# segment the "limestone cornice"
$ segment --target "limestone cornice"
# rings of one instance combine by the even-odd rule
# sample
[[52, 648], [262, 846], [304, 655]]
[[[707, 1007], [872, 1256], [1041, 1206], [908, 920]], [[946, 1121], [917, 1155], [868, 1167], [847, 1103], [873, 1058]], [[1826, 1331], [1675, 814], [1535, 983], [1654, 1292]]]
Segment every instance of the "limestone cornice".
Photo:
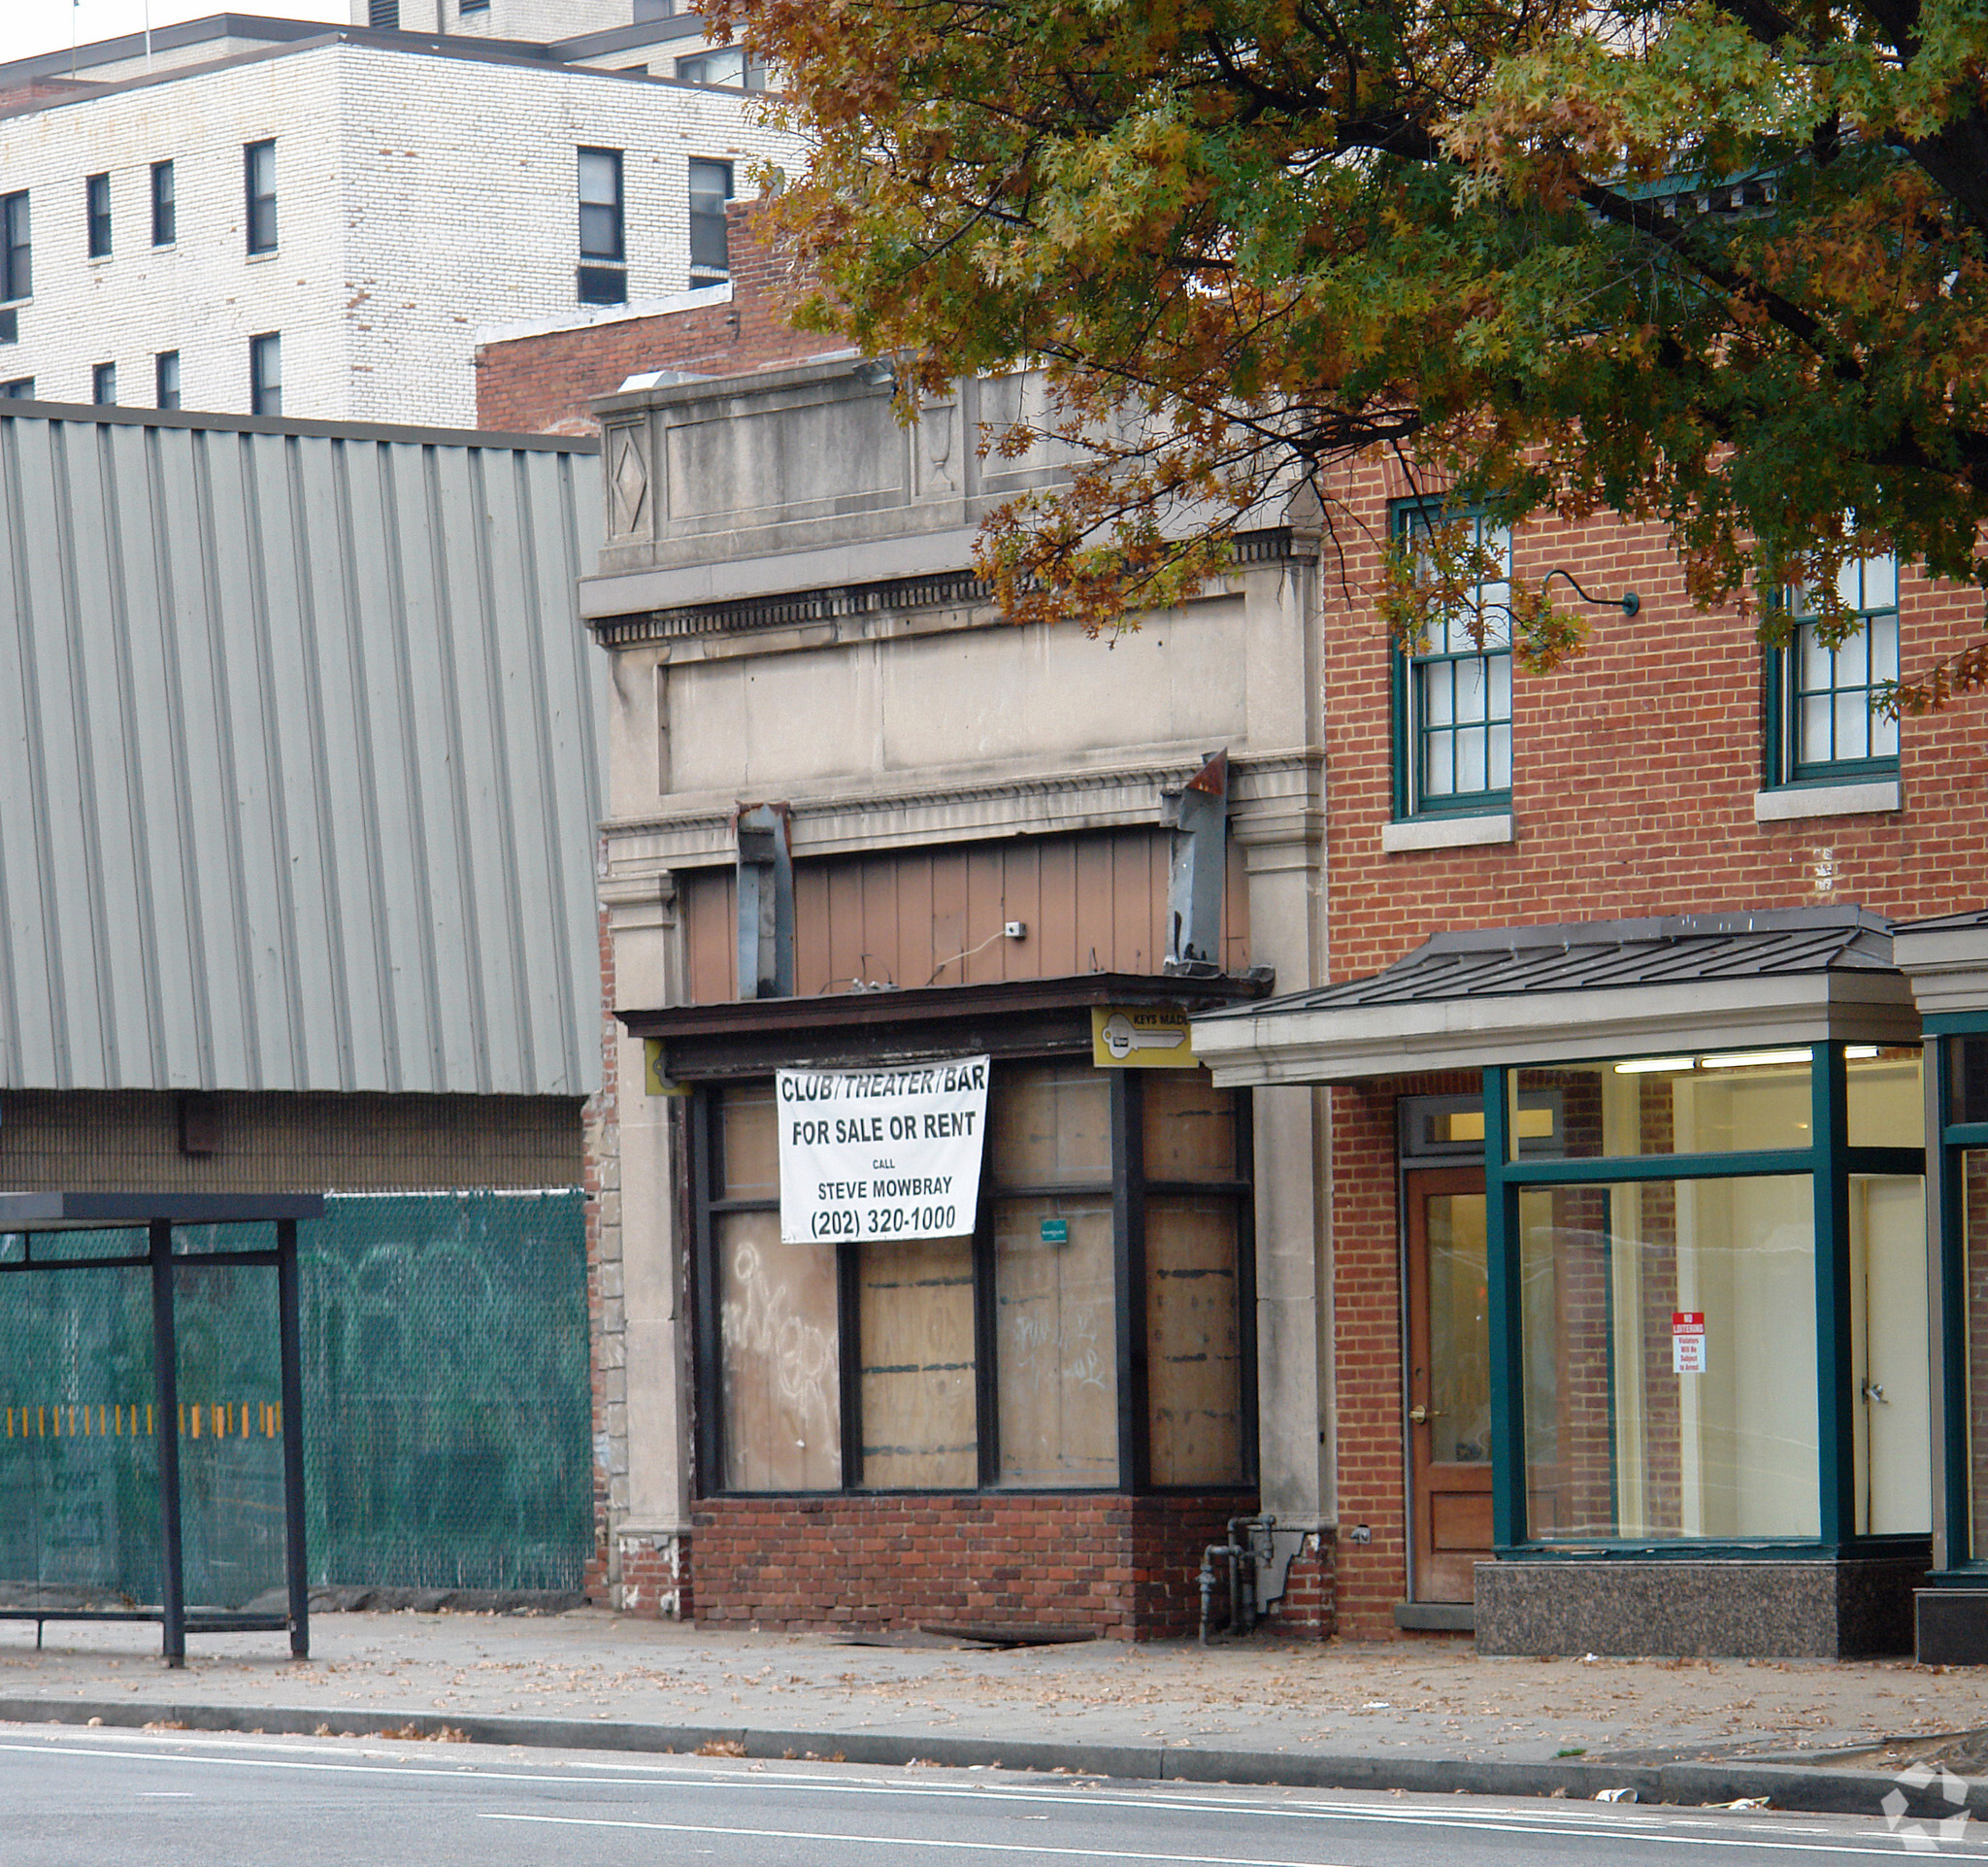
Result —
[[[733, 598], [586, 617], [599, 645], [611, 650], [659, 645], [668, 659], [682, 653], [707, 658], [779, 652], [893, 635], [1004, 625], [1008, 618], [994, 606], [989, 583], [963, 564], [922, 574], [861, 583], [805, 585]], [[1239, 574], [1258, 565], [1281, 563], [1302, 552], [1306, 542], [1282, 527], [1246, 533], [1236, 540], [1233, 571]], [[1233, 576], [1213, 582], [1204, 596], [1233, 593], [1240, 586]], [[593, 602], [609, 600], [595, 591]]]
[[[787, 791], [793, 852], [802, 858], [1001, 837], [1159, 824], [1164, 792], [1181, 787], [1204, 761], [1200, 751], [1107, 766], [977, 778], [817, 795]], [[736, 800], [712, 801], [708, 793], [684, 809], [605, 822], [611, 879], [732, 861]], [[1315, 751], [1290, 751], [1232, 760], [1232, 827], [1240, 843], [1283, 843], [1315, 833], [1322, 814], [1321, 758]]]

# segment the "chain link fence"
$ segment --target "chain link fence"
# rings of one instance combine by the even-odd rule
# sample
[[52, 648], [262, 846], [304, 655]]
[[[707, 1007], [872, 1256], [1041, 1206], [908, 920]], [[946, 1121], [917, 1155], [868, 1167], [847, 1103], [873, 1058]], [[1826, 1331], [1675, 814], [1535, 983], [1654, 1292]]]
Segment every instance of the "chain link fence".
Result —
[[[331, 1197], [325, 1219], [299, 1225], [310, 1575], [314, 1583], [382, 1587], [578, 1591], [590, 1550], [590, 1413], [582, 1195], [577, 1190]], [[161, 1563], [149, 1272], [89, 1261], [144, 1250], [142, 1232], [43, 1235], [34, 1253], [62, 1267], [0, 1275], [0, 1607], [117, 1610], [159, 1601]], [[283, 1526], [277, 1282], [273, 1267], [181, 1263], [176, 1272], [182, 1515], [188, 1604], [234, 1609], [282, 1586]], [[269, 1243], [258, 1228], [183, 1228], [175, 1238], [179, 1254]], [[0, 1266], [22, 1261], [19, 1238], [0, 1239]]]

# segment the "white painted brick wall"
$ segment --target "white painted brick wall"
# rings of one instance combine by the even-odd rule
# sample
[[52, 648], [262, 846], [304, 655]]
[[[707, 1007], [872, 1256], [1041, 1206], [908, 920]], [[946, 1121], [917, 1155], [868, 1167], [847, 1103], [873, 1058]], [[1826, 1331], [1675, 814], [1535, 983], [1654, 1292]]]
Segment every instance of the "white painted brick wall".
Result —
[[[19, 343], [0, 349], [0, 381], [33, 376], [40, 399], [87, 401], [94, 363], [116, 362], [120, 401], [149, 404], [154, 352], [180, 350], [184, 407], [247, 413], [250, 335], [282, 332], [285, 415], [465, 426], [475, 417], [474, 335], [477, 326], [578, 314], [577, 147], [623, 149], [629, 295], [642, 300], [687, 286], [687, 159], [697, 155], [734, 160], [741, 190], [760, 155], [794, 164], [793, 147], [753, 122], [755, 101], [741, 93], [362, 46], [328, 46], [127, 88], [0, 122], [0, 191], [31, 190], [35, 296], [18, 308]], [[266, 259], [245, 255], [243, 145], [277, 138], [280, 249]], [[149, 247], [149, 164], [169, 156], [177, 163], [180, 237], [170, 250]], [[85, 257], [84, 176], [108, 170], [113, 178], [114, 255]]]
[[[633, 23], [633, 0], [489, 0], [486, 10], [463, 13], [461, 0], [400, 0], [400, 30], [463, 34], [547, 43]], [[366, 25], [370, 17], [368, 0], [351, 0], [350, 23]]]

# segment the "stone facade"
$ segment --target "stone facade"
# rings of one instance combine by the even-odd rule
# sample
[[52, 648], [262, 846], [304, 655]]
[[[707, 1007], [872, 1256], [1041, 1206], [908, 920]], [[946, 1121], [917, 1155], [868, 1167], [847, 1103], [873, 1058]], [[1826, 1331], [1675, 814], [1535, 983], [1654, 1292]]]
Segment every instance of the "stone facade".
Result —
[[[969, 566], [977, 516], [1046, 464], [981, 460], [976, 437], [1013, 409], [1020, 383], [967, 384], [908, 434], [893, 418], [888, 382], [847, 356], [611, 394], [600, 403], [611, 462], [610, 540], [582, 602], [613, 662], [609, 815], [602, 870], [615, 1004], [623, 1015], [725, 1000], [734, 987], [701, 959], [702, 915], [736, 858], [731, 817], [744, 802], [776, 798], [786, 810], [796, 863], [827, 876], [825, 941], [843, 939], [838, 876], [863, 871], [933, 925], [868, 943], [896, 954], [905, 985], [1046, 979], [1108, 966], [1158, 975], [1150, 858], [1110, 840], [1162, 835], [1166, 796], [1219, 747], [1229, 752], [1233, 969], [1266, 965], [1292, 983], [1321, 977], [1318, 739], [1304, 698], [1316, 675], [1316, 540], [1301, 517], [1257, 538], [1208, 600], [1108, 644], [1068, 630], [1014, 630], [990, 608]], [[1324, 1257], [1312, 1168], [1323, 1140], [1310, 1091], [1268, 1092], [1254, 1101], [1258, 1485], [1210, 1497], [986, 1492], [787, 1498], [727, 1496], [695, 1468], [683, 1102], [630, 1090], [645, 1067], [639, 1041], [619, 1041], [618, 1161], [602, 1165], [601, 1446], [611, 1581], [625, 1607], [785, 1624], [1035, 1618], [1134, 1636], [1185, 1629], [1202, 1547], [1260, 1497], [1291, 1543], [1309, 1539], [1281, 1617], [1312, 1633], [1331, 1625], [1318, 1535], [1331, 1529], [1330, 1469], [1319, 1432]], [[1003, 943], [1003, 917], [1023, 912], [975, 893], [976, 852], [1068, 844], [1095, 880], [1077, 884], [1077, 926], [1062, 930], [1046, 881], [1024, 917], [1029, 936]], [[485, 351], [484, 395], [533, 393], [527, 368], [553, 335]], [[688, 313], [606, 368], [659, 367], [707, 340]], [[619, 1173], [619, 1307], [608, 1295], [608, 1172]], [[942, 909], [929, 882], [956, 858], [968, 863], [959, 903]]]

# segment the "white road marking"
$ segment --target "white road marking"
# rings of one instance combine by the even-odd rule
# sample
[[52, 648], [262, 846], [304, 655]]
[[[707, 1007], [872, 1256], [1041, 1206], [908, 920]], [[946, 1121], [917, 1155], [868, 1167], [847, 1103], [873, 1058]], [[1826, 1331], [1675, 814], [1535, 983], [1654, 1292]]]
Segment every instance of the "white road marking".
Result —
[[761, 1840], [779, 1840], [1093, 1859], [1122, 1859], [1170, 1863], [1176, 1867], [1331, 1867], [1316, 1861], [1262, 1860], [1229, 1854], [1162, 1854], [1143, 1850], [1113, 1850], [1095, 1847], [1070, 1848], [1032, 1844], [969, 1841], [883, 1835], [852, 1835], [807, 1831], [788, 1831], [604, 1818], [490, 1812], [480, 1812], [482, 1818], [501, 1821]]

